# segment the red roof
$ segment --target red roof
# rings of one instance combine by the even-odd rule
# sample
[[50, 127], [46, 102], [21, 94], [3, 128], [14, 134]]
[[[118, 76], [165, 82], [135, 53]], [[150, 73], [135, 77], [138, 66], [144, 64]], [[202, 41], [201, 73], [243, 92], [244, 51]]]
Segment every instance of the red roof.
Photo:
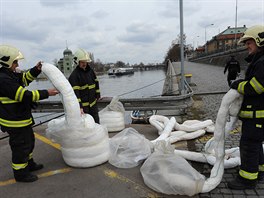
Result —
[[239, 38], [242, 36], [242, 33], [238, 33], [240, 34], [236, 34], [237, 35], [235, 36], [235, 34], [230, 34], [222, 35], [217, 35], [217, 40], [222, 40], [231, 39], [235, 39], [235, 37], [238, 39]]

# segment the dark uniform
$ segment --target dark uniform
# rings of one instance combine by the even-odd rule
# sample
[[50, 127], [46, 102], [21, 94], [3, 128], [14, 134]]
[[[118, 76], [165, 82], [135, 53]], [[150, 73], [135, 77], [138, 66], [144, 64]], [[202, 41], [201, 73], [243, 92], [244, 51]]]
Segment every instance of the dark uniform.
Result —
[[246, 72], [245, 76], [245, 80], [239, 80], [234, 82], [230, 87], [237, 89], [244, 97], [240, 112], [239, 117], [242, 121], [242, 134], [240, 142], [240, 149], [241, 165], [239, 175], [249, 181], [253, 181], [257, 179], [259, 174], [263, 176], [264, 166], [263, 144], [264, 138], [264, 54], [263, 50], [259, 52], [246, 58], [246, 61], [251, 62]]
[[[31, 126], [35, 123], [34, 122], [31, 111], [31, 108], [34, 102], [50, 97], [47, 90], [41, 90], [29, 91], [23, 87], [28, 86], [41, 72], [35, 67], [31, 69], [25, 73], [15, 73], [8, 68], [2, 67], [0, 70], [0, 122], [1, 130], [8, 133], [10, 137], [9, 142], [12, 152], [12, 166], [14, 173], [15, 178], [17, 181], [22, 180], [27, 176], [30, 175], [29, 171], [31, 171], [36, 167], [33, 167], [37, 164], [33, 161], [32, 154], [34, 147], [35, 139], [33, 131]], [[27, 179], [31, 180], [30, 178]]]
[[231, 59], [227, 62], [224, 70], [224, 75], [228, 69], [227, 82], [228, 80], [228, 85], [230, 86], [232, 81], [235, 80], [238, 74], [239, 72], [240, 74], [240, 63], [232, 56], [231, 55]]
[[81, 69], [78, 65], [75, 69], [71, 74], [69, 78], [69, 81], [71, 85], [72, 86], [81, 108], [83, 108], [84, 112], [85, 113], [89, 114], [94, 118], [95, 122], [99, 124], [99, 119], [97, 101], [100, 97], [100, 95], [99, 82], [95, 73], [88, 64], [85, 70]]

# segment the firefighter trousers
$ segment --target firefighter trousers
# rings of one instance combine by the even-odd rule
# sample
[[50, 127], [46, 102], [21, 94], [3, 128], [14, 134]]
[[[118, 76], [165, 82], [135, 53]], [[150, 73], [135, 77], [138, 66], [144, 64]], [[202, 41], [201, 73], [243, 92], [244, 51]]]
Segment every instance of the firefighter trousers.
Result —
[[241, 164], [240, 169], [249, 173], [257, 173], [259, 170], [259, 165], [263, 165], [264, 163], [264, 159], [263, 148], [262, 144], [264, 139], [264, 119], [243, 119], [242, 122], [242, 133], [240, 141], [240, 150]]
[[100, 124], [99, 113], [99, 111], [96, 103], [93, 107], [84, 107], [83, 109], [85, 113], [89, 114], [93, 117], [95, 122], [99, 124]]
[[12, 165], [14, 172], [14, 174], [18, 173], [19, 174], [27, 174], [28, 172], [28, 163], [31, 158], [32, 158], [32, 154], [34, 147], [35, 143], [35, 139], [32, 127], [28, 126], [29, 127], [16, 128], [8, 129], [7, 131], [9, 135], [9, 144], [11, 148], [12, 152]]
[[233, 83], [231, 82], [236, 79], [238, 72], [236, 71], [229, 71], [227, 77], [228, 84], [229, 86]]

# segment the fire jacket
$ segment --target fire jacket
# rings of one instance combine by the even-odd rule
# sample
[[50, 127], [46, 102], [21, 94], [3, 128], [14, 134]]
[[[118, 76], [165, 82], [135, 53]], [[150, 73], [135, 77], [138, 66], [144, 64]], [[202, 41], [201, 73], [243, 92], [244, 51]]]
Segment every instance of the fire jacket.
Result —
[[27, 86], [40, 74], [40, 71], [35, 67], [24, 73], [16, 73], [6, 68], [2, 67], [0, 70], [0, 124], [3, 131], [7, 128], [12, 128], [25, 127], [34, 124], [34, 120], [33, 120], [31, 111], [31, 107], [33, 103], [38, 101], [49, 97], [48, 90], [38, 90], [30, 91], [24, 88]]
[[96, 75], [92, 69], [88, 66], [87, 65], [86, 70], [81, 69], [78, 65], [73, 72], [71, 74], [69, 78], [69, 81], [74, 91], [80, 105], [80, 108], [87, 109], [88, 109], [94, 106], [99, 98], [100, 98], [100, 95], [99, 82]]
[[250, 63], [245, 75], [245, 80], [241, 81], [238, 85], [238, 89], [237, 87], [238, 92], [244, 95], [244, 97], [239, 115], [240, 118], [255, 118], [259, 119], [259, 118], [263, 119], [264, 117], [264, 55], [263, 51], [261, 51], [256, 54], [252, 56], [249, 56], [246, 60]]
[[236, 73], [240, 73], [240, 63], [238, 61], [233, 58], [227, 62], [224, 70], [224, 73], [226, 73], [227, 69], [229, 73], [233, 73], [232, 72]]

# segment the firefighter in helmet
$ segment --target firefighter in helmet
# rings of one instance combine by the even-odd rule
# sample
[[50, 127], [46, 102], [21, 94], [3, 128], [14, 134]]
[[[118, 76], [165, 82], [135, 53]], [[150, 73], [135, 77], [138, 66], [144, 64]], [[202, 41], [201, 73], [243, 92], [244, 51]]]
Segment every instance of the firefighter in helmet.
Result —
[[30, 172], [44, 168], [42, 164], [37, 164], [33, 159], [33, 152], [35, 140], [34, 134], [32, 128], [34, 121], [31, 112], [31, 108], [33, 103], [57, 94], [59, 92], [55, 89], [30, 91], [25, 88], [30, 83], [41, 73], [41, 62], [38, 62], [36, 66], [24, 73], [17, 73], [16, 69], [19, 65], [18, 61], [24, 59], [23, 54], [15, 47], [7, 45], [0, 45], [0, 123], [1, 131], [9, 133], [9, 143], [12, 153], [12, 167], [15, 179], [18, 182], [31, 182], [35, 181], [39, 178]]
[[97, 77], [90, 65], [92, 61], [91, 54], [85, 50], [80, 48], [75, 52], [74, 57], [75, 55], [74, 60], [76, 65], [77, 65], [69, 77], [69, 81], [72, 87], [79, 102], [81, 114], [85, 113], [89, 114], [93, 117], [95, 122], [99, 124], [99, 118], [97, 102], [100, 98], [100, 95], [99, 82]]
[[232, 189], [250, 189], [255, 188], [258, 180], [263, 180], [264, 176], [264, 161], [263, 148], [262, 144], [264, 140], [264, 25], [257, 25], [249, 28], [245, 31], [239, 42], [244, 43], [248, 51], [248, 55], [245, 59], [249, 64], [244, 79], [236, 80], [231, 84], [231, 88], [236, 89], [239, 93], [243, 95], [243, 102], [239, 113], [239, 117], [242, 122], [242, 133], [240, 141], [240, 152], [241, 164], [240, 169], [236, 178], [228, 183], [228, 187]]

